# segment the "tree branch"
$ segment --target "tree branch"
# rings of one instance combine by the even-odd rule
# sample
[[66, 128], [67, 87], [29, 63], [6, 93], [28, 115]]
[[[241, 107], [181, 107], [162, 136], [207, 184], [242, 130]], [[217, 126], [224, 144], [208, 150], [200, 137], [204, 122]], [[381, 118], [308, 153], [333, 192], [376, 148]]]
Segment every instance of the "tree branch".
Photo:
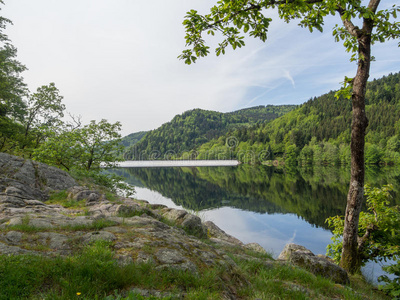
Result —
[[360, 253], [362, 252], [364, 248], [366, 243], [373, 232], [377, 230], [379, 228], [374, 224], [370, 224], [367, 228], [365, 234], [361, 237], [362, 238], [358, 237], [358, 249]]
[[[361, 35], [361, 31], [358, 26], [356, 26], [349, 20], [344, 17], [345, 11], [346, 10], [339, 6], [337, 9], [341, 17], [343, 23], [347, 31], [353, 36], [357, 38]], [[370, 0], [372, 1], [374, 0]]]
[[[230, 19], [232, 19], [238, 15], [244, 12], [247, 12], [252, 10], [259, 11], [264, 7], [262, 6], [251, 3], [250, 2], [250, 6], [244, 9], [242, 9], [236, 12], [230, 16]], [[267, 4], [269, 5], [264, 5], [264, 6], [275, 5], [280, 5], [291, 4], [295, 2], [297, 0], [281, 0], [275, 1], [277, 0], [272, 0]], [[205, 29], [209, 29], [223, 22], [223, 20], [219, 20], [211, 24]], [[324, 1], [322, 0], [309, 0], [305, 2], [308, 4], [312, 4], [321, 3]]]
[[370, 0], [368, 7], [373, 13], [375, 13], [379, 5], [381, 0]]

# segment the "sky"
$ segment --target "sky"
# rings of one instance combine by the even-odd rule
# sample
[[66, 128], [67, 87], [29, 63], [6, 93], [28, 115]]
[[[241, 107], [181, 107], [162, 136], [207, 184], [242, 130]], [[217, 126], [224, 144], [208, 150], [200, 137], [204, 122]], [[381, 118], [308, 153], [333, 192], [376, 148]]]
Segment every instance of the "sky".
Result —
[[[213, 53], [194, 64], [186, 65], [176, 57], [185, 49], [184, 29], [182, 22], [187, 11], [194, 9], [205, 14], [216, 1], [206, 0], [154, 0], [150, 1], [122, 0], [6, 0], [0, 14], [14, 22], [4, 30], [18, 50], [18, 60], [29, 69], [22, 74], [32, 93], [40, 86], [54, 82], [62, 95], [68, 112], [81, 116], [84, 123], [94, 120], [106, 119], [110, 122], [120, 121], [122, 125], [122, 135], [154, 129], [169, 121], [176, 115], [195, 108], [227, 112], [259, 105], [301, 104], [313, 97], [338, 89], [345, 76], [354, 77], [357, 64], [349, 62], [350, 54], [346, 53], [341, 43], [335, 43], [331, 32], [334, 25], [340, 21], [337, 16], [328, 18], [323, 33], [310, 32], [294, 23], [287, 24], [278, 19], [275, 11], [268, 12], [274, 20], [271, 24], [266, 44], [253, 38], [245, 38], [246, 46], [236, 50], [228, 49], [225, 56], [216, 57]], [[370, 79], [377, 78], [400, 71], [400, 49], [395, 41], [374, 45], [372, 52], [376, 59], [371, 68]], [[397, 0], [386, 0], [383, 5], [389, 6], [396, 4]], [[209, 37], [210, 45], [216, 45], [218, 39]]]

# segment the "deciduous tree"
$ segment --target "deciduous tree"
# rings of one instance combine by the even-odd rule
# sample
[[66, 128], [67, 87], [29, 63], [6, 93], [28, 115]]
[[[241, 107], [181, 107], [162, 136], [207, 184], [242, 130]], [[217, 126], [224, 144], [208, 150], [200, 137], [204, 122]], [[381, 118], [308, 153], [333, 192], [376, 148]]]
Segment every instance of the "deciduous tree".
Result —
[[368, 121], [365, 111], [365, 95], [371, 60], [371, 46], [376, 42], [384, 42], [390, 39], [396, 39], [400, 37], [400, 23], [395, 21], [400, 10], [400, 5], [394, 5], [390, 8], [378, 10], [381, 0], [236, 0], [219, 0], [216, 5], [212, 7], [208, 15], [200, 15], [195, 9], [188, 12], [183, 23], [186, 30], [186, 43], [188, 47], [179, 57], [189, 64], [196, 61], [197, 57], [203, 57], [209, 54], [211, 48], [205, 44], [204, 34], [213, 35], [217, 32], [221, 33], [223, 38], [215, 50], [216, 55], [225, 54], [225, 50], [230, 44], [234, 50], [245, 45], [244, 34], [266, 41], [269, 26], [272, 21], [266, 14], [267, 10], [278, 9], [279, 17], [288, 22], [297, 19], [300, 26], [307, 28], [311, 31], [316, 30], [322, 31], [325, 17], [329, 15], [335, 15], [339, 17], [341, 25], [336, 25], [333, 29], [333, 35], [336, 41], [342, 40], [347, 51], [352, 53], [351, 60], [357, 62], [357, 68], [356, 75], [352, 78], [345, 77], [344, 85], [340, 94], [352, 99], [351, 162], [351, 177], [348, 195], [343, 235], [343, 247], [340, 265], [352, 273], [360, 270], [361, 260], [358, 251], [358, 230], [359, 216], [364, 195], [364, 178], [365, 174], [364, 159], [365, 132], [368, 125]]

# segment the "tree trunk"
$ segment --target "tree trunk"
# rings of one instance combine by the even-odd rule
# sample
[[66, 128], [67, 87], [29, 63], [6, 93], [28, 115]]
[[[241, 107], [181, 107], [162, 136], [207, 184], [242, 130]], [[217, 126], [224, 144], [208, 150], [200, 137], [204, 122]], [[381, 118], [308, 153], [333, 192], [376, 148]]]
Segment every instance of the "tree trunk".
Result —
[[351, 142], [351, 174], [350, 185], [347, 200], [347, 204], [344, 223], [342, 255], [340, 265], [352, 274], [360, 271], [361, 263], [361, 258], [358, 252], [358, 232], [359, 216], [364, 196], [364, 177], [365, 173], [364, 158], [365, 132], [368, 125], [368, 121], [365, 111], [365, 100], [366, 86], [369, 75], [371, 51], [371, 42], [370, 33], [365, 33], [358, 39], [359, 53], [358, 70], [353, 82], [352, 105], [352, 119]]

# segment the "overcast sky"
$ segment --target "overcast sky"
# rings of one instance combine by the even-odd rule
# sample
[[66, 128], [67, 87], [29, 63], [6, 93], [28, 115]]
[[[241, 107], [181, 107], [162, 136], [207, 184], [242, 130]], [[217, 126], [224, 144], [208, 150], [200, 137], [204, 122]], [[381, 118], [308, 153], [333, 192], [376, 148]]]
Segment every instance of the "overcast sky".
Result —
[[[226, 112], [259, 105], [301, 104], [311, 98], [339, 88], [345, 76], [353, 77], [357, 66], [349, 61], [350, 55], [345, 52], [341, 43], [335, 43], [331, 33], [333, 25], [338, 22], [337, 16], [327, 20], [324, 33], [312, 33], [294, 24], [287, 24], [275, 19], [271, 26], [266, 44], [251, 38], [246, 39], [246, 47], [234, 51], [229, 49], [225, 56], [216, 57], [213, 53], [189, 66], [176, 58], [186, 46], [182, 22], [186, 12], [192, 8], [204, 13], [216, 1], [204, 0], [141, 0], [6, 0], [1, 13], [14, 22], [5, 31], [18, 51], [18, 59], [30, 69], [22, 74], [32, 93], [39, 86], [54, 82], [63, 96], [68, 111], [75, 115], [81, 115], [84, 121], [107, 119], [111, 122], [121, 121], [124, 135], [134, 132], [153, 129], [170, 120], [177, 114], [196, 108]], [[371, 67], [371, 79], [400, 71], [400, 49], [394, 41], [373, 46], [373, 54], [377, 60]], [[398, 0], [383, 1], [388, 7]], [[271, 12], [272, 18], [277, 13]]]

